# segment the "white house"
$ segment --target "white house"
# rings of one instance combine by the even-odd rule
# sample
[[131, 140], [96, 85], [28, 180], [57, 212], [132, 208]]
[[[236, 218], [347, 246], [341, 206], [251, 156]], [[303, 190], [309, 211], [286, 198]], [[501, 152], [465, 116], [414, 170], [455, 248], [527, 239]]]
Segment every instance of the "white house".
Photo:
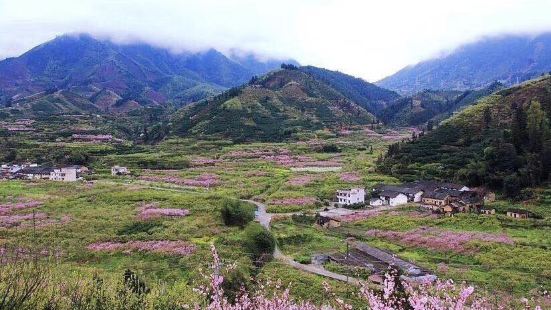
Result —
[[112, 176], [125, 175], [130, 173], [129, 169], [126, 167], [124, 167], [116, 165], [111, 168], [111, 172]]
[[399, 192], [391, 191], [382, 191], [380, 194], [380, 199], [387, 205], [396, 206], [409, 203], [408, 202], [408, 197], [404, 194]]
[[73, 182], [78, 180], [77, 172], [77, 168], [73, 167], [66, 167], [62, 168], [55, 168], [51, 171], [49, 179], [53, 181]]
[[364, 203], [365, 201], [365, 189], [361, 188], [351, 188], [353, 189], [345, 190], [338, 190], [337, 193], [337, 202], [342, 205], [350, 205], [360, 203]]

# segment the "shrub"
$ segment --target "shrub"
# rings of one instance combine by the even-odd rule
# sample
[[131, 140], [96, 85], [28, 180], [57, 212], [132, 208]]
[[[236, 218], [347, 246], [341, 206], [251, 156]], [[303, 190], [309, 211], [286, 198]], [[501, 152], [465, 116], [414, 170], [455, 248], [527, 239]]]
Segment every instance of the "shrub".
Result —
[[250, 289], [250, 275], [249, 271], [244, 268], [231, 268], [224, 273], [224, 282], [222, 283], [222, 287], [224, 291], [224, 295], [231, 301], [233, 301], [241, 294], [242, 290], [246, 290]]
[[365, 203], [356, 203], [354, 204], [353, 204], [346, 206], [346, 208], [354, 210], [363, 209], [367, 207], [367, 204]]
[[305, 264], [311, 264], [311, 258], [310, 256], [302, 255], [295, 258], [295, 259], [298, 263]]
[[325, 144], [327, 145], [323, 145], [319, 150], [319, 152], [324, 153], [340, 153], [341, 151], [341, 150], [337, 145], [333, 144]]
[[222, 219], [225, 225], [232, 226], [238, 226], [243, 227], [253, 220], [255, 215], [255, 209], [253, 205], [236, 200], [224, 200], [221, 212]]
[[244, 235], [244, 244], [246, 248], [251, 255], [256, 264], [260, 265], [272, 258], [271, 257], [275, 249], [276, 244], [275, 239], [271, 232], [270, 232], [258, 223], [251, 223], [245, 228]]
[[132, 292], [135, 294], [141, 295], [142, 294], [146, 294], [150, 292], [150, 290], [146, 285], [139, 277], [137, 277], [139, 276], [129, 269], [127, 269], [124, 273], [123, 277], [125, 286]]
[[302, 224], [311, 225], [315, 223], [315, 217], [304, 214], [293, 214], [291, 217], [294, 223]]

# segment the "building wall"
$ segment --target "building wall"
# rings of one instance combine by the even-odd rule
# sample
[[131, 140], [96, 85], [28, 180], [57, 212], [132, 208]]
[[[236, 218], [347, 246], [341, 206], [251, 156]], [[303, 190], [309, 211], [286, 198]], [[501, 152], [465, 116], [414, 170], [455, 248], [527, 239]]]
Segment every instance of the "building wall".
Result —
[[414, 202], [421, 202], [422, 200], [422, 196], [423, 192], [419, 192], [415, 194], [414, 197]]
[[366, 202], [365, 201], [365, 190], [363, 189], [357, 189], [359, 190], [346, 191], [342, 191], [337, 193], [337, 201], [342, 204], [347, 205]]
[[519, 218], [524, 219], [528, 218], [526, 214], [522, 214], [513, 212], [507, 212], [507, 216], [515, 218]]
[[446, 198], [445, 200], [430, 198], [424, 197], [423, 199], [422, 197], [422, 202], [426, 204], [434, 205], [439, 206], [443, 206], [447, 204], [448, 204], [448, 202]]
[[399, 194], [399, 195], [395, 197], [390, 199], [389, 203], [391, 206], [395, 206], [405, 204], [407, 204], [408, 200], [407, 201], [407, 196], [403, 195], [404, 194]]
[[71, 182], [77, 181], [77, 170], [74, 168], [62, 168], [60, 169], [56, 169], [52, 172], [51, 173], [49, 179], [54, 181], [58, 181]]

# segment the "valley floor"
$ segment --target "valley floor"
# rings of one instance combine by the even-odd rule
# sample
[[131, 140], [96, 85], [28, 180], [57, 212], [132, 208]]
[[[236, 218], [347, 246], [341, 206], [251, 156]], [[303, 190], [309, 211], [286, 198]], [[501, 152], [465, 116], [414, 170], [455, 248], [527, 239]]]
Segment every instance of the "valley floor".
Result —
[[[99, 275], [104, 278], [120, 278], [126, 269], [134, 270], [147, 284], [160, 283], [177, 288], [184, 296], [193, 295], [191, 288], [202, 282], [201, 272], [211, 263], [210, 244], [216, 245], [224, 264], [233, 265], [258, 279], [271, 280], [280, 279], [284, 285], [290, 285], [293, 297], [322, 304], [330, 298], [324, 291], [323, 284], [327, 280], [335, 293], [354, 305], [361, 305], [351, 286], [337, 280], [316, 275], [312, 268], [355, 279], [368, 280], [369, 271], [329, 262], [322, 267], [290, 268], [312, 264], [312, 255], [343, 253], [347, 250], [345, 239], [352, 237], [357, 241], [391, 252], [445, 279], [449, 278], [475, 284], [495, 297], [517, 299], [521, 296], [538, 297], [551, 289], [551, 190], [538, 188], [536, 198], [526, 203], [539, 210], [544, 219], [517, 220], [498, 215], [459, 214], [452, 217], [441, 217], [427, 213], [412, 205], [372, 213], [338, 228], [324, 229], [312, 224], [316, 212], [326, 207], [333, 198], [336, 190], [355, 186], [370, 189], [377, 183], [395, 183], [399, 180], [375, 172], [375, 161], [391, 142], [411, 135], [406, 130], [390, 138], [362, 130], [338, 136], [293, 143], [261, 143], [236, 145], [223, 141], [168, 140], [158, 145], [131, 151], [107, 144], [72, 144], [64, 147], [92, 150], [91, 168], [93, 172], [84, 182], [64, 183], [45, 181], [0, 181], [0, 259], [6, 261], [38, 255], [53, 261], [57, 269], [69, 274]], [[265, 205], [270, 218], [259, 218], [262, 224], [268, 224], [277, 241], [279, 257], [257, 268], [243, 243], [243, 229], [225, 226], [220, 217], [221, 202], [228, 198], [251, 200]], [[132, 174], [127, 176], [110, 176], [111, 165], [129, 166]], [[499, 200], [491, 205], [500, 213], [513, 204]], [[337, 147], [325, 153], [328, 145]], [[40, 142], [41, 147], [51, 147], [45, 142]], [[177, 209], [170, 212], [157, 209]]]

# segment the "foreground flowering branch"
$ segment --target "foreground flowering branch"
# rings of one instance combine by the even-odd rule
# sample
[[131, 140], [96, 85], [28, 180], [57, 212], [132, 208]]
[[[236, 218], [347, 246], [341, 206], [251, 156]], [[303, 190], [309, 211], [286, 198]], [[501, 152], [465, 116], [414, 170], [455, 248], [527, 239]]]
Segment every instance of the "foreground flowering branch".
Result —
[[[372, 310], [463, 310], [482, 310], [491, 309], [487, 300], [476, 295], [474, 287], [463, 284], [457, 285], [452, 280], [426, 283], [418, 285], [410, 285], [400, 280], [399, 273], [392, 267], [385, 276], [382, 292], [370, 289], [365, 283], [359, 290], [359, 296], [366, 301], [366, 306]], [[294, 302], [290, 296], [289, 289], [284, 289], [282, 293], [267, 294], [263, 286], [253, 294], [242, 289], [242, 295], [237, 297], [235, 301], [230, 301], [225, 295], [222, 286], [224, 279], [220, 272], [221, 262], [215, 247], [211, 246], [212, 253], [214, 261], [211, 275], [205, 277], [209, 280], [209, 284], [195, 290], [205, 297], [206, 303], [202, 305], [196, 305], [194, 309], [225, 310], [246, 310], [259, 309], [282, 310], [320, 310], [339, 309], [348, 310], [354, 308], [332, 292], [328, 285], [324, 283], [326, 293], [334, 299], [331, 305], [316, 305], [309, 302]], [[511, 307], [504, 305], [497, 309], [506, 309]], [[523, 309], [532, 309], [526, 303]], [[537, 305], [534, 310], [542, 310]]]

